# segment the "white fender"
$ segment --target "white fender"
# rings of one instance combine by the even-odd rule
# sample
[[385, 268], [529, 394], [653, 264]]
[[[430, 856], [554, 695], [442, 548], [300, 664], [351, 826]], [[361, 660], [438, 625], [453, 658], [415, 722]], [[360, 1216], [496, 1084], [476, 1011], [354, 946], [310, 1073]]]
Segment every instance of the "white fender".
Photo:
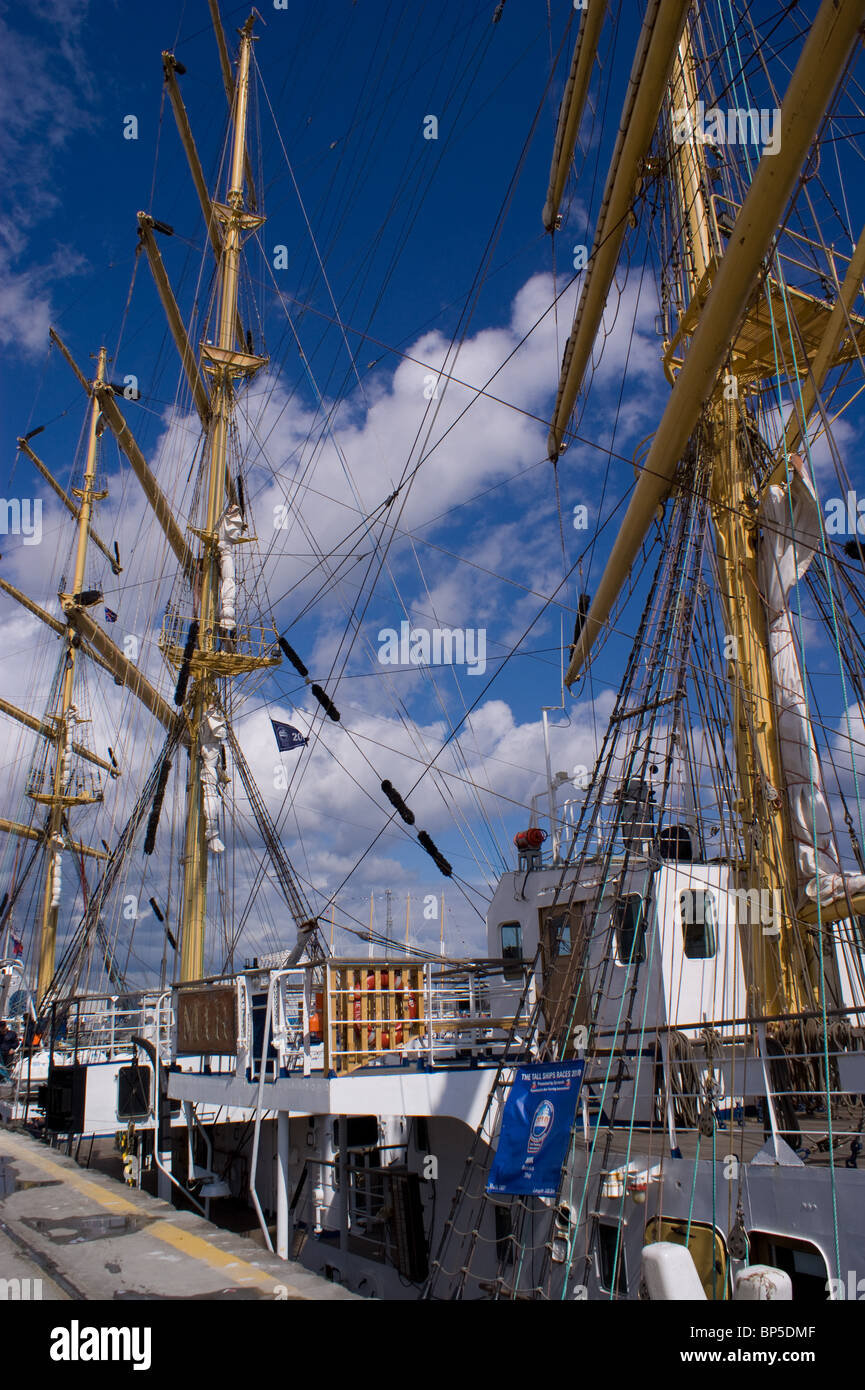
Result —
[[733, 1297], [735, 1301], [792, 1301], [792, 1285], [790, 1277], [787, 1273], [777, 1268], [764, 1265], [752, 1265], [742, 1270], [737, 1277]]
[[644, 1247], [642, 1254], [642, 1275], [650, 1301], [707, 1301], [707, 1296], [701, 1282], [691, 1252], [684, 1246], [668, 1242], [655, 1242]]

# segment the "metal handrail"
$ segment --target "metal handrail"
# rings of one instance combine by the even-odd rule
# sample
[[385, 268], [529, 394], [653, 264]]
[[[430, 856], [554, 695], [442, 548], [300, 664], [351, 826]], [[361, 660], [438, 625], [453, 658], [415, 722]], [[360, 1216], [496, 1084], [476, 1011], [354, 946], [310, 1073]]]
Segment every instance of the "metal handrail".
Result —
[[262, 1107], [267, 1065], [267, 1054], [270, 1037], [271, 1014], [273, 1006], [273, 993], [275, 983], [290, 971], [279, 970], [271, 973], [268, 985], [268, 990], [259, 1073], [257, 1098], [255, 1108], [253, 1149], [250, 1163], [249, 1190], [253, 1205], [269, 1251], [274, 1254], [274, 1248], [256, 1189], [257, 1166], [262, 1118]]

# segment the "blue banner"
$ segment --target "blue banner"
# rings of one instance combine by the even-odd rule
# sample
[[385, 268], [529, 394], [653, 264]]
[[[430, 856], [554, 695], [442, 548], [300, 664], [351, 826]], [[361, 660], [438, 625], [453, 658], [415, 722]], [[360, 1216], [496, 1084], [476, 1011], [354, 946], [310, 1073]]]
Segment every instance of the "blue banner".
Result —
[[504, 1110], [498, 1145], [487, 1184], [487, 1192], [553, 1197], [557, 1195], [568, 1147], [585, 1067], [584, 1058], [573, 1061], [543, 1064], [517, 1070]]
[[306, 745], [308, 741], [295, 727], [287, 723], [270, 719], [280, 752], [289, 751], [296, 747]]

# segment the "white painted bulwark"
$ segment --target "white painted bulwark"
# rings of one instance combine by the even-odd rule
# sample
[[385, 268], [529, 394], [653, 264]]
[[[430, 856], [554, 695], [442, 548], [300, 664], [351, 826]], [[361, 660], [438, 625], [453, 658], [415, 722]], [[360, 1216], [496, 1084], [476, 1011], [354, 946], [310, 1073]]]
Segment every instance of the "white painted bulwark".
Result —
[[[262, 1104], [266, 1110], [317, 1115], [448, 1116], [462, 1121], [474, 1129], [479, 1125], [496, 1069], [488, 1068], [419, 1072], [378, 1068], [364, 1075], [338, 1078], [292, 1076], [265, 1083]], [[230, 1106], [253, 1111], [257, 1105], [258, 1084], [228, 1074], [206, 1075], [186, 1073], [170, 1073], [167, 1093], [173, 1098], [213, 1106]]]

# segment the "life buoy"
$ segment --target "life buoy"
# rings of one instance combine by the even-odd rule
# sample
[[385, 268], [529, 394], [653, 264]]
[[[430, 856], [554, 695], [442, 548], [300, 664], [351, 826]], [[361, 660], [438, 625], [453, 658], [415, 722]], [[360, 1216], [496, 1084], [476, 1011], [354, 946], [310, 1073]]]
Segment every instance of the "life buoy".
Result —
[[[366, 989], [368, 1001], [374, 999], [375, 993], [375, 977], [374, 972], [371, 968], [366, 975]], [[371, 1051], [375, 1049], [376, 1041], [376, 1031], [374, 1022], [370, 1020], [367, 1031], [367, 1049]]]
[[402, 992], [402, 986], [403, 980], [401, 971], [397, 971], [394, 976], [395, 1006], [396, 1018], [394, 1024], [394, 1046], [399, 1047], [403, 1042], [403, 1030], [404, 1002]]
[[355, 1034], [358, 1040], [361, 1034], [362, 1006], [362, 995], [358, 976], [356, 974], [355, 979], [355, 988], [353, 994], [353, 1014]]
[[310, 1015], [309, 1021], [310, 1041], [316, 1043], [321, 1042], [322, 1038], [322, 1031], [321, 1018], [323, 1010], [323, 992], [316, 992], [314, 999], [314, 1008]]
[[[381, 1046], [383, 1050], [387, 1050], [390, 1046], [390, 1032], [389, 1023], [390, 1009], [388, 1001], [383, 1001], [384, 1018], [388, 1020], [383, 1026], [381, 1040]], [[381, 988], [383, 992], [389, 990], [389, 971], [385, 969], [381, 973]]]

